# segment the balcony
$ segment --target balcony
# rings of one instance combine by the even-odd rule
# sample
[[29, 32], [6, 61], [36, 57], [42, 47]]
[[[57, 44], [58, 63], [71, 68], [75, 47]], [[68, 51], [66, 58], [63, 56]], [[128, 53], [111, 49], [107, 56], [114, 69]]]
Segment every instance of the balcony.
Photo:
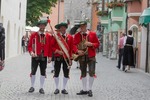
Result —
[[124, 0], [124, 2], [132, 2], [137, 1], [141, 2], [143, 0]]
[[109, 24], [109, 16], [107, 15], [105, 16], [101, 16], [100, 20], [101, 18], [101, 24], [104, 25], [104, 26]]
[[97, 16], [108, 16], [108, 11], [98, 11], [97, 14]]
[[106, 3], [106, 5], [107, 7], [113, 9], [111, 8], [119, 7], [123, 7], [124, 6], [124, 2], [120, 1], [116, 1], [114, 2]]

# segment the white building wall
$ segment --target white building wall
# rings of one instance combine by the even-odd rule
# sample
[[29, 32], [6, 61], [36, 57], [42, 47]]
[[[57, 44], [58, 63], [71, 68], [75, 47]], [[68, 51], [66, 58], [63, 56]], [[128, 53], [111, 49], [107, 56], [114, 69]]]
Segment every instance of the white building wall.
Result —
[[6, 58], [9, 58], [20, 54], [21, 52], [21, 39], [23, 34], [25, 34], [25, 28], [26, 12], [26, 6], [27, 0], [1, 0], [1, 7], [0, 11], [1, 9], [0, 18], [0, 23], [3, 23], [3, 25], [5, 29], [6, 43], [5, 42], [6, 51], [5, 49], [6, 54]]
[[147, 28], [143, 27], [142, 28], [142, 32], [141, 36], [142, 34], [141, 45], [141, 59], [140, 68], [144, 70], [145, 70], [146, 62], [146, 48], [147, 34]]

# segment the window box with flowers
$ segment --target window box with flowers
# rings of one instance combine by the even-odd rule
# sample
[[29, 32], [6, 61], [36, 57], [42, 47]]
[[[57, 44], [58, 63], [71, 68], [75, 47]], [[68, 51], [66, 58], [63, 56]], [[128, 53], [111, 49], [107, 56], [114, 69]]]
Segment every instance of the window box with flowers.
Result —
[[125, 2], [130, 2], [137, 1], [141, 2], [143, 0], [125, 0]]
[[106, 6], [109, 8], [122, 7], [124, 6], [124, 2], [122, 1], [116, 1], [114, 2], [106, 3]]
[[98, 11], [97, 14], [99, 16], [107, 16], [108, 15], [108, 11]]

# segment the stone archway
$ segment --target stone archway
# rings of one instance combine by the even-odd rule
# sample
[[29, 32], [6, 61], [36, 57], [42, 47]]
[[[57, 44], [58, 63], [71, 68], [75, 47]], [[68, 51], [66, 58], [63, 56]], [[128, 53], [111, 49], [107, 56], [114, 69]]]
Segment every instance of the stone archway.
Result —
[[135, 67], [139, 67], [140, 64], [139, 59], [140, 59], [139, 56], [139, 48], [140, 50], [138, 43], [139, 42], [138, 39], [139, 35], [138, 30], [139, 30], [137, 25], [135, 24], [131, 26], [130, 29], [131, 31], [132, 29], [134, 40], [135, 38], [135, 47], [137, 47], [135, 54]]
[[135, 38], [136, 43], [136, 47], [137, 47], [138, 41], [138, 26], [137, 25], [133, 25], [130, 27], [130, 31], [131, 29], [133, 33], [133, 37]]

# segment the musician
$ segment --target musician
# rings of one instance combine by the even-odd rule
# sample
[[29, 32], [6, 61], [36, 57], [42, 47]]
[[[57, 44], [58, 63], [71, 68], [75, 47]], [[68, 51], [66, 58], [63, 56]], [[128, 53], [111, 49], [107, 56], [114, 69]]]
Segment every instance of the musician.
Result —
[[52, 51], [50, 45], [51, 47], [50, 41], [52, 37], [51, 37], [49, 33], [44, 31], [47, 24], [47, 21], [43, 20], [40, 20], [38, 23], [39, 31], [37, 32], [33, 32], [30, 37], [28, 48], [28, 50], [31, 56], [31, 86], [29, 90], [30, 93], [34, 92], [35, 88], [34, 90], [34, 86], [36, 75], [36, 73], [38, 65], [39, 65], [40, 69], [40, 75], [41, 73], [40, 80], [40, 88], [39, 93], [44, 94], [44, 90], [43, 87], [46, 75], [47, 61], [47, 57], [48, 59], [48, 63], [50, 63], [52, 55]]
[[0, 71], [3, 70], [4, 66], [5, 54], [5, 30], [1, 25], [0, 28]]
[[[83, 86], [83, 90], [82, 90], [78, 93], [76, 94], [79, 95], [83, 95], [88, 94], [89, 97], [92, 97], [93, 96], [92, 91], [92, 86], [94, 81], [95, 73], [95, 69], [96, 57], [95, 59], [96, 54], [96, 50], [99, 46], [99, 42], [95, 32], [93, 32], [87, 29], [87, 22], [85, 21], [81, 21], [79, 25], [79, 27], [80, 31], [74, 35], [74, 45], [76, 46], [76, 50], [75, 51], [80, 57], [79, 61], [81, 73], [81, 77]], [[87, 79], [86, 75], [87, 71], [87, 65], [89, 69], [89, 89], [87, 92]]]
[[[72, 53], [73, 45], [73, 38], [70, 34], [66, 33], [66, 30], [68, 27], [67, 23], [62, 22], [62, 23], [55, 25], [55, 28], [58, 30], [56, 34], [58, 37], [58, 39], [63, 39], [64, 41], [64, 42], [62, 40], [60, 45], [55, 38], [53, 38], [52, 43], [53, 45], [52, 46], [54, 53], [54, 71], [55, 69], [54, 78], [56, 87], [56, 91], [55, 89], [54, 94], [58, 94], [60, 91], [58, 85], [59, 87], [59, 75], [61, 67], [61, 63], [62, 64], [63, 74], [64, 74], [63, 81], [63, 85], [61, 93], [64, 94], [68, 94], [68, 93], [66, 89], [66, 85], [69, 78], [69, 74], [70, 68], [69, 70], [68, 65], [72, 65], [71, 57]], [[65, 48], [66, 48], [69, 54], [70, 58], [67, 58], [66, 54], [64, 52], [61, 48], [62, 47], [61, 44], [62, 44], [65, 42], [66, 44]]]

